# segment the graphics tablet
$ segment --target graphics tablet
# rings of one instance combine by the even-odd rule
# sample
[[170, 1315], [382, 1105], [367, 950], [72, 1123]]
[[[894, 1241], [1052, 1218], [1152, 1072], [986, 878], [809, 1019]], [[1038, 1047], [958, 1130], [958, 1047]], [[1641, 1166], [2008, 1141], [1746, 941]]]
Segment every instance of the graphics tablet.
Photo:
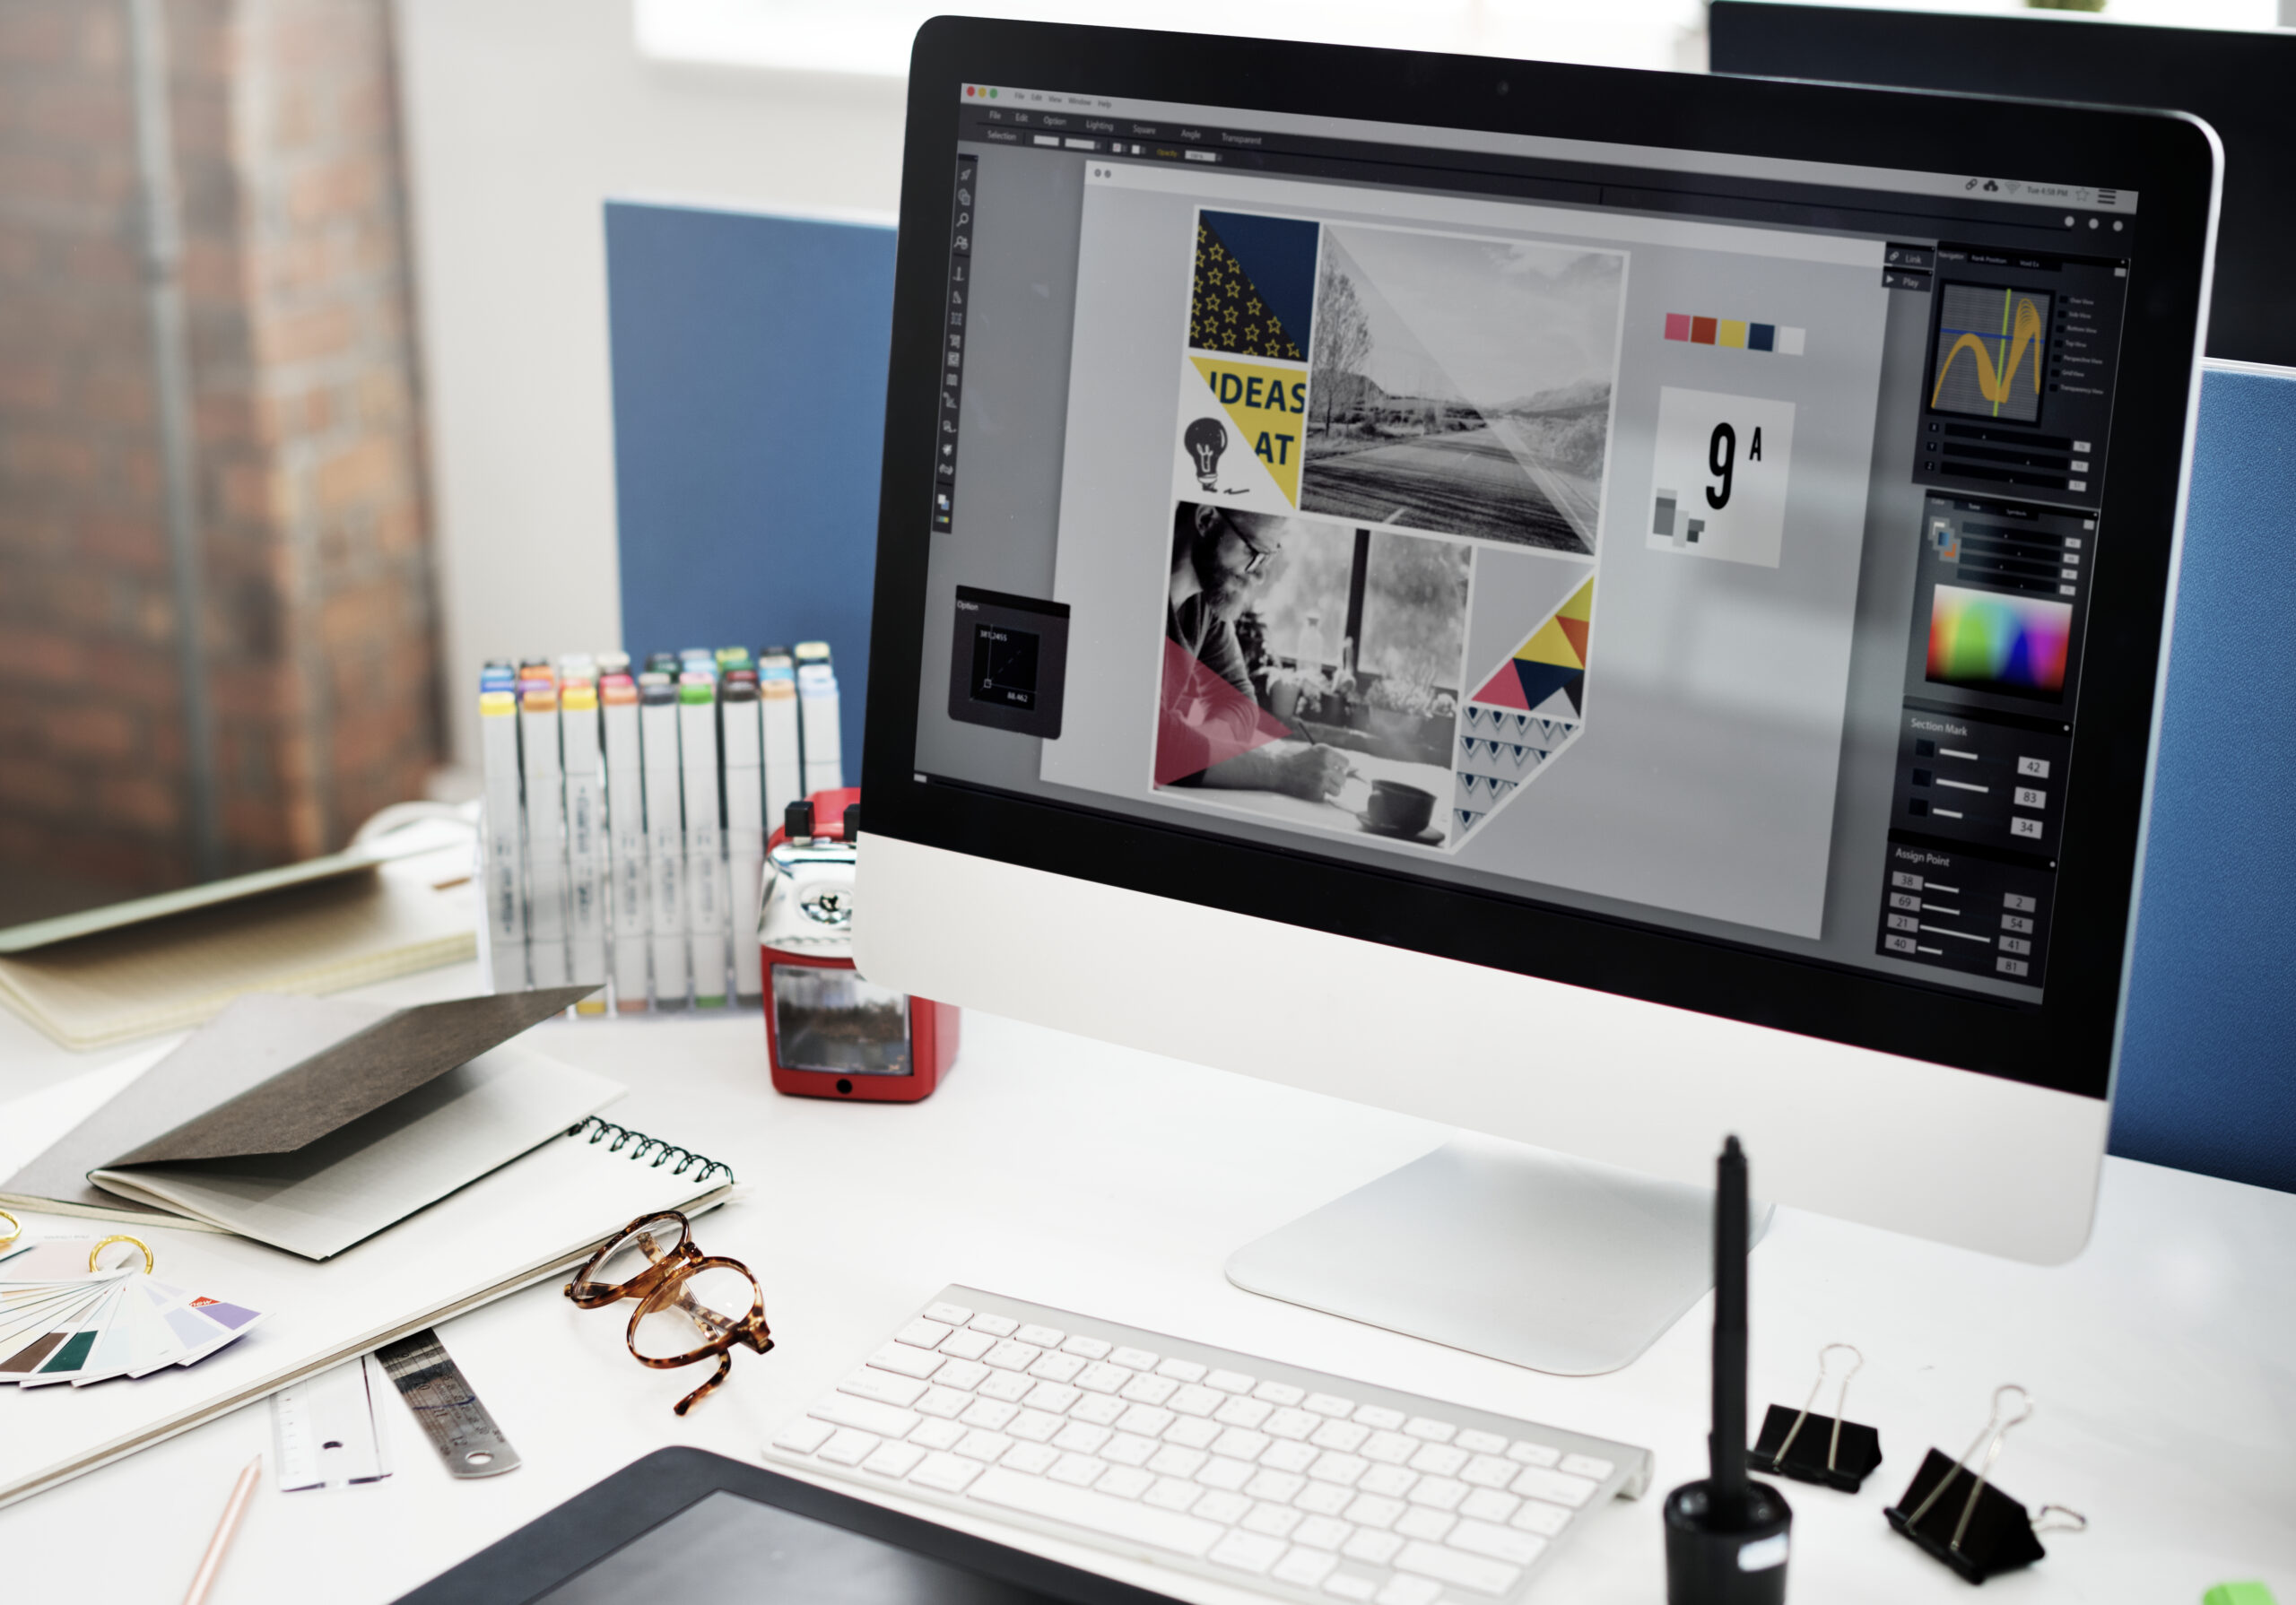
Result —
[[1159, 1595], [707, 1452], [676, 1446], [646, 1456], [404, 1597], [401, 1605], [649, 1605], [706, 1600], [788, 1600], [813, 1605], [900, 1605], [930, 1600], [937, 1605], [1150, 1605]]

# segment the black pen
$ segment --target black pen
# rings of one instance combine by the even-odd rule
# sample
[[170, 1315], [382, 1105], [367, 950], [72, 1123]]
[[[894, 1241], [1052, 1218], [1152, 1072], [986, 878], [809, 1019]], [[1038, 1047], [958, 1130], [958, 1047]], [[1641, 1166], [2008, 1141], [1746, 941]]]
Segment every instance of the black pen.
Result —
[[1712, 1525], [1726, 1532], [1744, 1525], [1746, 1499], [1747, 1270], [1749, 1236], [1747, 1167], [1738, 1139], [1728, 1136], [1718, 1163], [1715, 1228], [1715, 1300], [1709, 1476]]

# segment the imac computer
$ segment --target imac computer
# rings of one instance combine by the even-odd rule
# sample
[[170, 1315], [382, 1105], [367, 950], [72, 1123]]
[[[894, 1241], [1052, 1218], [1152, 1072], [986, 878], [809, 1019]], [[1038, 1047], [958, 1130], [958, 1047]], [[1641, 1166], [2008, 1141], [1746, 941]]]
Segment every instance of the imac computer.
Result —
[[2296, 76], [2296, 30], [2259, 31], [2135, 25], [2067, 13], [1987, 16], [1717, 0], [1708, 18], [1712, 68], [1718, 73], [2024, 96], [2067, 101], [2186, 109], [2205, 119], [2223, 141], [2225, 196], [2205, 344], [2210, 358], [2296, 368], [2296, 299], [2286, 291], [2287, 265], [2296, 255], [2296, 101], [2286, 91]]
[[1242, 1287], [1560, 1373], [1624, 1365], [1707, 1286], [1711, 1165], [1726, 1132], [1743, 1138], [1761, 1198], [2038, 1262], [2064, 1261], [2085, 1242], [2106, 1140], [2207, 293], [2219, 162], [2213, 134], [2193, 117], [1100, 29], [940, 19], [919, 32], [910, 74], [878, 551], [856, 958], [873, 982], [1448, 1123], [1457, 1141], [1236, 1254], [1227, 1271]]

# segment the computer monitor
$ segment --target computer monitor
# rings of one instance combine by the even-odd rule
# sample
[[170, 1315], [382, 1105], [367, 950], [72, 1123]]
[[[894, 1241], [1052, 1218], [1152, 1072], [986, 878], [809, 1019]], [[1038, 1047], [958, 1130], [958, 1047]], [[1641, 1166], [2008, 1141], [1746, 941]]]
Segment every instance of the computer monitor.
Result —
[[1710, 62], [1717, 73], [2013, 95], [2084, 103], [2186, 109], [2205, 119], [2224, 143], [2225, 195], [2206, 342], [2210, 358], [2296, 367], [2296, 299], [2286, 292], [2287, 265], [2296, 256], [2296, 103], [2287, 88], [2296, 78], [2296, 30], [2274, 32], [2135, 25], [2067, 13], [1961, 15], [1718, 0], [1709, 10]]
[[1708, 1177], [1726, 1132], [1746, 1141], [1760, 1197], [2036, 1262], [2065, 1260], [2085, 1241], [2105, 1141], [2189, 438], [2217, 180], [2213, 137], [2192, 117], [1087, 28], [936, 20], [918, 35], [910, 78], [878, 552], [856, 956], [873, 981], [1450, 1123], [1460, 1141], [1237, 1254], [1241, 1285], [1560, 1372], [1624, 1364], [1706, 1286]]

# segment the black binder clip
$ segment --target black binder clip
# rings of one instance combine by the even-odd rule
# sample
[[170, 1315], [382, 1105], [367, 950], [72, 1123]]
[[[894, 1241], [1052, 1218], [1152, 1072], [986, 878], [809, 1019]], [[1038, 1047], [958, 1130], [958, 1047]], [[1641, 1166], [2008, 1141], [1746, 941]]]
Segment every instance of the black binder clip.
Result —
[[[1950, 1462], [1933, 1447], [1899, 1503], [1883, 1512], [1892, 1527], [1972, 1584], [1981, 1584], [1987, 1578], [2031, 1565], [2047, 1555], [2036, 1534], [2044, 1531], [2085, 1531], [2086, 1517], [2059, 1505], [2044, 1505], [2037, 1517], [1987, 1480], [2008, 1430], [2031, 1417], [2033, 1408], [2029, 1392], [2017, 1384], [2006, 1384], [1995, 1392], [1993, 1415], [1958, 1462]], [[1983, 1463], [1972, 1471], [1970, 1464], [1983, 1446]]]
[[[1850, 1344], [1836, 1342], [1821, 1349], [1819, 1375], [1798, 1414], [1774, 1404], [1769, 1407], [1756, 1444], [1747, 1452], [1749, 1468], [1854, 1493], [1883, 1459], [1877, 1431], [1874, 1427], [1843, 1419], [1849, 1381], [1863, 1366], [1862, 1353]], [[1839, 1350], [1851, 1358], [1848, 1369], [1841, 1374], [1834, 1417], [1811, 1415], [1827, 1378], [1829, 1357]]]

